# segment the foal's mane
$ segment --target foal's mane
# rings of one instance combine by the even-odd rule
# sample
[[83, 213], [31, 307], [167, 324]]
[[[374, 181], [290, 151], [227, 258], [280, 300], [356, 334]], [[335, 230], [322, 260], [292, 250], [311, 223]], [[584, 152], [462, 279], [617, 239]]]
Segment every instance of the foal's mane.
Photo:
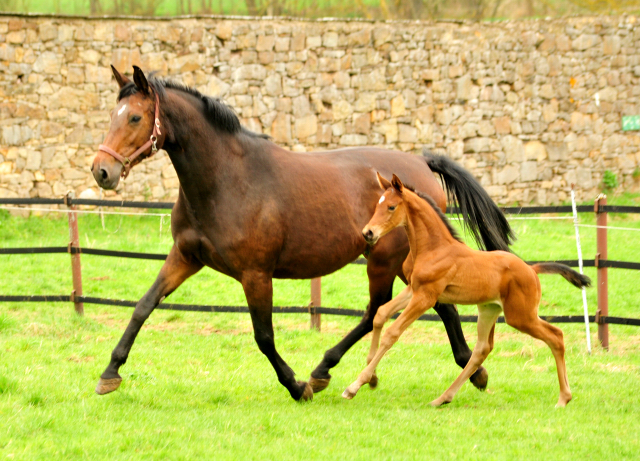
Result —
[[451, 224], [448, 219], [442, 211], [435, 202], [432, 197], [422, 192], [418, 191], [412, 186], [405, 183], [404, 187], [409, 190], [428, 203], [433, 209], [437, 215], [444, 224], [452, 237], [460, 243], [464, 243], [461, 239], [457, 231]]
[[[196, 89], [180, 83], [155, 77], [152, 72], [147, 81], [153, 90], [162, 101], [165, 98], [167, 89], [177, 90], [188, 94], [201, 101], [204, 105], [204, 115], [208, 122], [214, 127], [230, 134], [235, 134], [241, 132], [251, 136], [269, 139], [267, 135], [255, 133], [247, 129], [242, 126], [238, 117], [232, 108], [226, 104], [219, 98], [204, 95]], [[120, 89], [117, 100], [133, 95], [139, 91], [135, 84], [131, 81]]]

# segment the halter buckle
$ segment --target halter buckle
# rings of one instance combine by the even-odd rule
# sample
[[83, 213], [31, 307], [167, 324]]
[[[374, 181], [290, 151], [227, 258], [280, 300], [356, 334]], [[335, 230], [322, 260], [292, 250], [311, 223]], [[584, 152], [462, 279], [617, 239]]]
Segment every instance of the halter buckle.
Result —
[[157, 144], [157, 135], [156, 137], [153, 133], [150, 137], [152, 152], [155, 153], [158, 151]]

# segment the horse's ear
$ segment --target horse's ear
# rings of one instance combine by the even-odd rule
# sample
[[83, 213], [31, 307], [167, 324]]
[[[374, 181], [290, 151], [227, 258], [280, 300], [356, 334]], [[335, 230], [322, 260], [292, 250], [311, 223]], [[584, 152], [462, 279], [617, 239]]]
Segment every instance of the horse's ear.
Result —
[[150, 94], [148, 82], [143, 71], [139, 67], [134, 65], [134, 74], [133, 76], [135, 85], [142, 93], [146, 94]]
[[391, 187], [391, 182], [382, 177], [379, 172], [376, 172], [378, 183], [382, 190], [386, 190]]
[[391, 182], [391, 185], [400, 193], [402, 193], [404, 189], [404, 186], [400, 179], [394, 174], [393, 174]]
[[120, 74], [116, 68], [112, 65], [111, 66], [112, 72], [120, 88], [124, 87], [126, 84], [130, 83], [130, 81], [127, 77]]

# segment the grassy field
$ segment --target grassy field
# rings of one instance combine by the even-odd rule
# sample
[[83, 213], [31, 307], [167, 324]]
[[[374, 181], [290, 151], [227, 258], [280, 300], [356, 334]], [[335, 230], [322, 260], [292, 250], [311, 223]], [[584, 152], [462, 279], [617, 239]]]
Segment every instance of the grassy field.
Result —
[[[412, 326], [379, 366], [380, 386], [375, 392], [364, 387], [352, 402], [339, 396], [364, 365], [368, 340], [358, 343], [334, 370], [331, 386], [308, 404], [294, 403], [277, 381], [273, 371], [254, 343], [248, 314], [209, 314], [160, 311], [153, 314], [138, 337], [128, 363], [120, 370], [125, 382], [115, 394], [99, 397], [92, 391], [130, 316], [131, 309], [88, 305], [84, 319], [74, 315], [70, 304], [1, 303], [0, 308], [0, 458], [13, 459], [334, 459], [554, 459], [638, 459], [640, 422], [640, 328], [611, 326], [611, 349], [608, 353], [596, 347], [591, 357], [585, 353], [583, 325], [560, 325], [565, 333], [568, 372], [574, 399], [565, 410], [554, 409], [558, 391], [554, 361], [547, 347], [501, 324], [497, 327], [496, 348], [485, 364], [490, 372], [489, 392], [481, 393], [467, 383], [450, 406], [435, 410], [427, 404], [441, 393], [458, 374], [441, 324], [421, 321]], [[308, 331], [308, 315], [275, 315], [276, 341], [280, 353], [304, 380], [325, 352], [356, 324], [358, 319], [323, 316], [323, 333]], [[166, 218], [161, 229], [160, 218], [107, 216], [104, 231], [97, 216], [82, 216], [79, 222], [82, 246], [166, 253], [172, 243]], [[68, 294], [71, 286], [68, 255], [0, 256], [0, 294]], [[134, 300], [142, 296], [155, 277], [161, 263], [83, 255], [84, 294]], [[575, 259], [575, 243], [571, 220], [511, 221], [520, 238], [514, 250], [526, 259]], [[18, 218], [0, 211], [0, 247], [65, 245], [68, 238], [66, 220], [49, 217]], [[246, 301], [237, 282], [205, 269], [184, 284], [169, 299], [173, 302], [244, 305]], [[323, 280], [323, 306], [364, 308], [367, 298], [365, 267], [352, 265]], [[610, 315], [639, 318], [637, 294], [638, 272], [610, 269]], [[558, 276], [542, 276], [543, 296], [541, 314], [581, 314], [581, 294]], [[609, 259], [640, 261], [636, 233], [610, 230]], [[309, 298], [308, 281], [277, 281], [274, 303], [278, 305], [306, 305]], [[592, 258], [595, 251], [595, 229], [581, 228], [585, 258]], [[610, 226], [640, 228], [637, 216], [613, 216]], [[637, 204], [637, 196], [610, 198], [610, 203]], [[463, 325], [469, 343], [475, 343], [475, 325]], [[595, 312], [595, 290], [589, 290], [590, 313]], [[461, 314], [475, 314], [475, 307], [462, 306]], [[582, 223], [593, 224], [592, 215], [581, 215]], [[597, 342], [592, 324], [592, 342]]]

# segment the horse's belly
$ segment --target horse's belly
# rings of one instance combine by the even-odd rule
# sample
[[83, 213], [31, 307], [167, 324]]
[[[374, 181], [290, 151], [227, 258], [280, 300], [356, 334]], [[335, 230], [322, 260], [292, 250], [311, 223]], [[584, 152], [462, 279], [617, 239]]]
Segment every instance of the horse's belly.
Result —
[[279, 258], [273, 274], [275, 278], [306, 279], [328, 275], [340, 269], [358, 258], [366, 248], [364, 241], [347, 242], [322, 242], [310, 243], [304, 247], [298, 248], [283, 252]]

